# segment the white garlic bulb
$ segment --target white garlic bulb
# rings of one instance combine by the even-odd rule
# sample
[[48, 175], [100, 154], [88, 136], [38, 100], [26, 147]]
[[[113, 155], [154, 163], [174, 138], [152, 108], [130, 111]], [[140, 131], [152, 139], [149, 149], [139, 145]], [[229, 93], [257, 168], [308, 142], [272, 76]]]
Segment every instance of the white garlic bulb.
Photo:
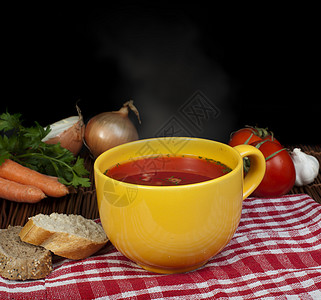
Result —
[[292, 160], [294, 164], [296, 172], [296, 176], [295, 185], [298, 186], [303, 186], [313, 182], [318, 175], [319, 171], [319, 162], [314, 156], [306, 154], [307, 153], [302, 152], [300, 148], [295, 148], [292, 152], [291, 154]]

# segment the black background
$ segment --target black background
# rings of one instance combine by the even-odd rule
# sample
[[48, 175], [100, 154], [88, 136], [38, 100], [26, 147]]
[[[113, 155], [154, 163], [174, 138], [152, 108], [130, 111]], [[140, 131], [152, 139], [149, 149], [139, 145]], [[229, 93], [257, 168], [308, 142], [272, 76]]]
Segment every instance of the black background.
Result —
[[75, 106], [77, 100], [86, 121], [94, 115], [104, 111], [118, 110], [125, 101], [132, 99], [141, 114], [142, 124], [138, 125], [132, 113], [131, 116], [142, 138], [153, 136], [172, 116], [179, 117], [179, 109], [196, 91], [200, 91], [220, 109], [219, 117], [204, 121], [204, 130], [191, 132], [195, 135], [227, 142], [230, 132], [246, 125], [256, 125], [270, 128], [283, 144], [307, 143], [320, 144], [319, 74], [319, 52], [316, 7], [289, 6], [285, 7], [265, 5], [236, 6], [229, 4], [224, 7], [199, 2], [180, 4], [163, 1], [158, 3], [122, 1], [102, 7], [90, 5], [29, 7], [16, 6], [2, 9], [2, 79], [1, 113], [7, 109], [11, 113], [20, 112], [28, 124], [35, 120], [46, 125], [76, 113]]

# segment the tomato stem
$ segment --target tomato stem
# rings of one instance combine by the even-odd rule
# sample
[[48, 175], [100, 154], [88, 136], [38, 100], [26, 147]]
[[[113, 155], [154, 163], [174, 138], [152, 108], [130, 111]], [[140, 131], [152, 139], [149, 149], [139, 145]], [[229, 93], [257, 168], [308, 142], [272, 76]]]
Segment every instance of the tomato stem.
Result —
[[264, 159], [266, 160], [266, 161], [272, 158], [279, 153], [284, 150], [286, 150], [286, 148], [283, 148], [273, 153]]
[[268, 130], [268, 128], [263, 128], [255, 126], [254, 127], [247, 125], [245, 127], [249, 128], [255, 131], [256, 135], [263, 139], [270, 135], [272, 137], [272, 141], [274, 140], [274, 136], [273, 132]]
[[248, 137], [248, 139], [243, 143], [247, 145], [252, 137], [253, 137], [254, 133], [250, 133], [252, 134]]
[[255, 145], [255, 146], [258, 150], [261, 146], [263, 144], [269, 140], [264, 140]]
[[[284, 150], [286, 150], [286, 148], [283, 148], [273, 153], [264, 159], [267, 161], [272, 158], [279, 153]], [[255, 145], [255, 146], [258, 150], [264, 143], [270, 141], [268, 140], [264, 140]]]

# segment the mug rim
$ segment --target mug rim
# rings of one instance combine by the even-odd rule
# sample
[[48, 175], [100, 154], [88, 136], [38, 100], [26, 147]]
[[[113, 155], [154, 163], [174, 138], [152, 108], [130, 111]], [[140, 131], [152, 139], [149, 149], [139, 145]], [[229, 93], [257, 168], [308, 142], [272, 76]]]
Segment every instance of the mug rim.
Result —
[[[189, 137], [157, 137], [153, 138], [140, 139], [135, 141], [128, 142], [114, 147], [105, 151], [99, 155], [96, 159], [94, 163], [94, 170], [97, 175], [102, 176], [106, 181], [105, 177], [113, 182], [117, 182], [129, 187], [137, 186], [144, 189], [175, 189], [190, 188], [194, 186], [206, 185], [214, 182], [218, 182], [224, 180], [229, 177], [233, 176], [242, 166], [242, 158], [239, 152], [235, 149], [227, 144], [213, 140], [203, 138]], [[208, 142], [218, 144], [228, 149], [235, 154], [238, 158], [238, 162], [236, 166], [230, 172], [219, 177], [204, 181], [195, 183], [180, 185], [166, 186], [146, 185], [130, 183], [114, 179], [106, 175], [99, 169], [98, 165], [104, 158], [108, 154], [114, 152], [121, 151], [121, 148], [125, 148], [131, 145], [145, 142], [157, 140], [158, 139], [164, 140], [175, 139], [184, 139], [196, 141]], [[143, 156], [137, 156], [138, 158]]]

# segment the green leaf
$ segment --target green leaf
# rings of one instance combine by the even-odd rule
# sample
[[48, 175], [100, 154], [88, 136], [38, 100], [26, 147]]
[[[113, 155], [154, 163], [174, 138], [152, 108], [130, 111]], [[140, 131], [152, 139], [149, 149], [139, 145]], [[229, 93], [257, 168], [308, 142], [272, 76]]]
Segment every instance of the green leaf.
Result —
[[9, 152], [14, 153], [19, 146], [19, 142], [16, 136], [14, 135], [13, 135], [9, 137], [5, 135], [4, 136], [0, 136], [0, 149], [6, 150]]
[[37, 148], [42, 142], [43, 144], [42, 139], [51, 131], [50, 127], [43, 128], [39, 123], [35, 122], [36, 126], [27, 128], [24, 128], [23, 131], [22, 135], [27, 138], [29, 139], [29, 146], [32, 148]]
[[47, 144], [41, 141], [51, 130], [49, 126], [43, 128], [39, 123], [35, 122], [35, 126], [31, 127], [23, 127], [20, 120], [21, 114], [15, 114], [11, 115], [7, 112], [0, 115], [0, 129], [5, 132], [10, 131], [7, 135], [0, 136], [0, 164], [4, 162], [8, 157], [19, 163], [29, 168], [45, 174], [58, 177], [59, 181], [67, 185], [90, 187], [90, 179], [82, 176], [88, 176], [89, 172], [84, 168], [84, 160], [78, 157], [77, 160], [70, 151], [60, 146], [60, 143], [54, 144]]
[[21, 123], [20, 119], [21, 115], [22, 114], [14, 114], [12, 115], [7, 112], [0, 115], [0, 131], [2, 131], [2, 130], [6, 132], [10, 130], [17, 129], [20, 127]]
[[74, 177], [71, 184], [72, 185], [75, 187], [81, 186], [84, 187], [90, 187], [91, 184], [89, 178], [80, 177], [78, 176], [74, 176]]
[[73, 171], [79, 176], [89, 175], [89, 174], [88, 170], [84, 167], [84, 161], [83, 159], [78, 157], [76, 162], [73, 167]]
[[0, 166], [7, 158], [8, 160], [11, 156], [9, 152], [5, 150], [0, 149]]

